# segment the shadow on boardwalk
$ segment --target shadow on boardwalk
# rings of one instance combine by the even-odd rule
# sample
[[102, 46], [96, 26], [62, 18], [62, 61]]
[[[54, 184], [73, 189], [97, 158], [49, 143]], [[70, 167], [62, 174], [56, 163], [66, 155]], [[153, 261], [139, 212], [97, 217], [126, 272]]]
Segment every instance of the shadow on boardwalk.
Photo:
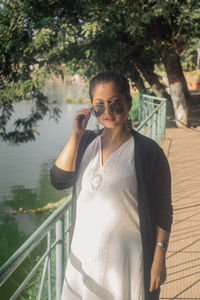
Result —
[[192, 127], [195, 127], [200, 126], [200, 92], [193, 92], [191, 95], [191, 100], [189, 110], [189, 120]]
[[167, 280], [161, 288], [161, 292], [160, 299], [177, 299], [192, 300], [190, 299], [200, 300], [200, 200], [200, 125], [200, 95], [194, 99], [197, 103], [190, 109], [194, 109], [192, 116], [193, 127], [189, 128], [170, 128], [166, 129], [166, 139], [162, 145], [168, 158], [171, 167], [172, 177], [172, 190], [174, 213], [174, 217], [169, 247], [167, 254]]

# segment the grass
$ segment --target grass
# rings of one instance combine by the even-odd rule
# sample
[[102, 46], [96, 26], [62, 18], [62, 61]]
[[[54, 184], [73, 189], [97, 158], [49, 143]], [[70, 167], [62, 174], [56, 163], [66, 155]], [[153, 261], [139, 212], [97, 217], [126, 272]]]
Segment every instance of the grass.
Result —
[[77, 104], [81, 104], [90, 103], [90, 99], [88, 98], [77, 98], [79, 97], [75, 98], [77, 97], [71, 97], [73, 98], [68, 98], [64, 100], [68, 103]]

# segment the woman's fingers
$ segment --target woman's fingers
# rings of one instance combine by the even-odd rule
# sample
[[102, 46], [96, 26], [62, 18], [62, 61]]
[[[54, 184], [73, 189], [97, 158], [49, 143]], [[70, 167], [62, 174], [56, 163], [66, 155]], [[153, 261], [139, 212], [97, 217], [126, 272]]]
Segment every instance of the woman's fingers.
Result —
[[152, 279], [150, 285], [149, 291], [152, 292], [154, 290], [159, 288], [161, 283], [160, 280], [161, 279]]
[[92, 108], [91, 110], [91, 108], [87, 109], [83, 109], [85, 108], [78, 110], [75, 115], [75, 119], [80, 115], [90, 116]]
[[161, 284], [163, 284], [166, 279], [166, 271], [165, 256], [164, 258], [162, 251], [161, 254], [163, 255], [159, 255], [159, 252], [156, 252], [155, 256], [154, 254], [154, 259], [152, 264], [151, 271], [149, 291], [151, 292], [155, 289], [157, 289], [159, 288]]
[[158, 289], [160, 287], [161, 281], [160, 283], [160, 278], [156, 281], [155, 288], [156, 289]]
[[161, 285], [165, 282], [166, 278], [166, 274], [165, 269], [162, 274], [159, 275], [151, 274], [150, 286], [149, 290], [151, 293], [154, 289], [158, 289], [160, 286]]
[[155, 281], [151, 280], [150, 285], [149, 291], [152, 292], [155, 288]]
[[81, 133], [82, 132], [84, 131], [87, 125], [87, 123], [90, 117], [92, 108], [81, 108], [83, 109], [79, 109], [75, 114], [74, 119], [74, 130]]
[[83, 121], [88, 121], [90, 117], [91, 113], [91, 110], [80, 110], [76, 112], [75, 116], [75, 120], [81, 119]]
[[162, 273], [161, 280], [161, 284], [163, 284], [166, 280], [166, 269], [165, 267]]
[[83, 108], [79, 109], [76, 113], [83, 113], [81, 112], [85, 113], [89, 112], [93, 109], [91, 108]]

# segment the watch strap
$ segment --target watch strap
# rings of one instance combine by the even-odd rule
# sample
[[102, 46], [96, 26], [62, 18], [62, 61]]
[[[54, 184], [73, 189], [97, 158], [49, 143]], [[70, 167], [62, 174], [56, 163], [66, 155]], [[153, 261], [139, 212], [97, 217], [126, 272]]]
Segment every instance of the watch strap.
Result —
[[167, 249], [168, 245], [168, 242], [164, 241], [157, 241], [156, 244], [157, 245], [163, 248], [163, 249]]

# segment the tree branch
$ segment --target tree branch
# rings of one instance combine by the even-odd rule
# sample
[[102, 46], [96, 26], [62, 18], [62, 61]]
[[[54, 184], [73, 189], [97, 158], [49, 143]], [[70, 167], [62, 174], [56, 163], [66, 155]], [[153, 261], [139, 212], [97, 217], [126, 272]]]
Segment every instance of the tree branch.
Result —
[[188, 7], [188, 10], [185, 15], [181, 23], [178, 31], [174, 39], [177, 40], [179, 37], [183, 28], [186, 18], [189, 14], [191, 10], [192, 6], [192, 5], [194, 1], [191, 1], [191, 2]]

